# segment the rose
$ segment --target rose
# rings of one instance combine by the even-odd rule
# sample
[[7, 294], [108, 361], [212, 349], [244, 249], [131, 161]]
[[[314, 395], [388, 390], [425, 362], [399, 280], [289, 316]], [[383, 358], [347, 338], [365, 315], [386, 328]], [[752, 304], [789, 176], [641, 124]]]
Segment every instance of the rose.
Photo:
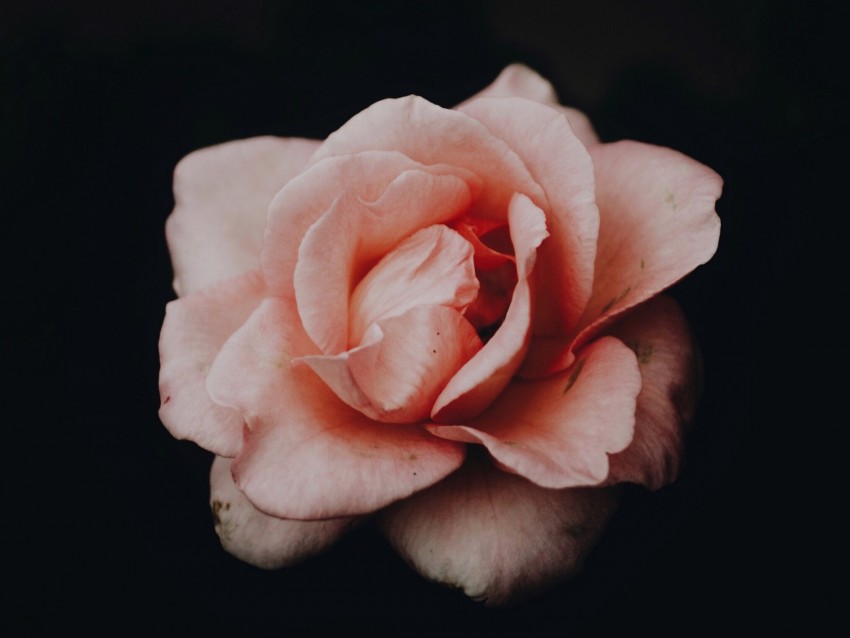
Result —
[[712, 170], [670, 149], [627, 141], [602, 145], [583, 114], [559, 105], [550, 84], [524, 66], [512, 65], [476, 97], [449, 111], [414, 96], [380, 102], [362, 111], [324, 141], [256, 137], [189, 154], [175, 170], [175, 209], [166, 226], [179, 298], [168, 305], [161, 336], [161, 420], [176, 437], [191, 439], [216, 454], [211, 473], [211, 503], [222, 545], [242, 560], [268, 569], [288, 565], [327, 548], [355, 523], [371, 513], [393, 546], [425, 577], [463, 588], [469, 595], [495, 604], [550, 584], [577, 571], [617, 504], [616, 483], [635, 482], [655, 489], [676, 478], [684, 428], [694, 413], [696, 356], [685, 319], [674, 301], [658, 294], [714, 254], [720, 230], [714, 207], [722, 182]]

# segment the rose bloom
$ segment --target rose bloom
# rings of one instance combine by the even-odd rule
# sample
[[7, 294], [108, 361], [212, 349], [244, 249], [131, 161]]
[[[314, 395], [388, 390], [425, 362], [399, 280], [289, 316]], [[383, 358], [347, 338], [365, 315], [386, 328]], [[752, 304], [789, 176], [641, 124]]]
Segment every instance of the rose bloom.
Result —
[[175, 437], [192, 440], [213, 453], [210, 496], [218, 534], [227, 552], [264, 569], [290, 565], [328, 548], [356, 523], [368, 518], [419, 573], [493, 605], [515, 599], [575, 574], [616, 508], [620, 483], [633, 482], [655, 490], [677, 477], [684, 429], [694, 414], [698, 363], [686, 321], [675, 301], [658, 293], [712, 257], [721, 226], [714, 209], [723, 182], [715, 172], [674, 150], [631, 141], [601, 144], [585, 116], [559, 104], [550, 84], [528, 68], [513, 64], [479, 94], [450, 111], [415, 96], [380, 101], [353, 117], [324, 141], [265, 137], [232, 142], [194, 152], [180, 162], [174, 176], [175, 207], [166, 227], [178, 299], [168, 304], [161, 334], [160, 418]]

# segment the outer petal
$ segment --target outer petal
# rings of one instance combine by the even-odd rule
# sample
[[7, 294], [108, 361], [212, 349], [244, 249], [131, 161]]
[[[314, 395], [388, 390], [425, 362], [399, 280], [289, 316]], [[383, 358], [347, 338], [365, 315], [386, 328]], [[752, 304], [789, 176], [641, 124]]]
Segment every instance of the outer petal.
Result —
[[693, 419], [699, 387], [699, 357], [685, 318], [675, 301], [660, 295], [628, 313], [610, 329], [609, 333], [620, 339], [636, 352], [643, 384], [637, 400], [635, 432], [632, 442], [624, 451], [611, 456], [608, 483], [625, 482], [640, 483], [651, 489], [657, 489], [675, 480], [678, 474], [683, 448], [683, 432]]
[[171, 302], [167, 306], [159, 344], [161, 366], [159, 380], [161, 400], [160, 419], [177, 439], [189, 439], [221, 456], [235, 456], [241, 447], [243, 419], [235, 410], [214, 404], [205, 389], [205, 379], [210, 366], [224, 343], [260, 303], [266, 290], [259, 272], [250, 272]]
[[174, 177], [175, 208], [166, 225], [166, 234], [175, 273], [174, 288], [181, 297], [222, 279], [259, 267], [259, 256], [268, 205], [277, 191], [304, 168], [320, 142], [304, 139], [261, 137], [226, 143], [194, 152], [184, 158], [176, 167]]
[[591, 153], [597, 175], [597, 200], [600, 208], [601, 222], [593, 293], [579, 326], [583, 328], [577, 339], [577, 347], [592, 337], [610, 318], [652, 297], [710, 259], [716, 250], [720, 231], [720, 220], [713, 207], [721, 192], [722, 180], [714, 171], [690, 158], [670, 149], [629, 141], [593, 146]]
[[608, 454], [622, 451], [630, 444], [634, 431], [636, 398], [641, 388], [640, 374], [634, 353], [618, 340], [604, 336], [582, 351], [572, 369], [536, 382], [516, 382], [510, 385], [483, 415], [466, 426], [429, 426], [429, 430], [439, 436], [458, 441], [482, 443], [503, 468], [525, 477], [542, 487], [559, 488], [601, 484], [609, 473]]
[[432, 418], [438, 423], [457, 423], [480, 414], [507, 385], [520, 365], [528, 344], [531, 326], [531, 306], [532, 300], [529, 279], [534, 268], [537, 249], [548, 235], [543, 212], [526, 197], [519, 194], [512, 200], [509, 213], [511, 237], [516, 252], [517, 274], [518, 281], [504, 321], [487, 344], [455, 375], [437, 399], [432, 411]]
[[210, 503], [215, 523], [215, 528], [224, 549], [241, 560], [258, 567], [272, 569], [291, 566], [326, 550], [348, 531], [357, 519], [351, 518], [340, 518], [317, 521], [301, 521], [282, 519], [267, 515], [256, 509], [234, 483], [231, 474], [231, 459], [216, 457], [212, 466], [210, 478]]
[[483, 180], [483, 188], [472, 212], [485, 217], [504, 219], [510, 200], [516, 191], [528, 196], [540, 207], [546, 209], [548, 204], [540, 187], [534, 181], [519, 157], [507, 144], [493, 136], [480, 122], [462, 113], [441, 108], [417, 96], [409, 96], [404, 98], [384, 100], [374, 104], [358, 114], [326, 139], [311, 161], [315, 162], [326, 157], [372, 149], [396, 150], [423, 164], [446, 163], [468, 169]]
[[549, 105], [556, 108], [566, 116], [574, 132], [584, 145], [599, 143], [599, 139], [586, 115], [580, 111], [576, 109], [560, 105], [555, 91], [551, 83], [525, 65], [519, 64], [511, 64], [502, 71], [495, 81], [474, 96], [461, 104], [458, 108], [463, 109], [467, 104], [480, 97], [522, 97]]
[[[520, 98], [474, 100], [464, 106], [463, 111], [479, 120], [520, 155], [534, 178], [543, 188], [549, 203], [546, 213], [550, 237], [538, 250], [539, 267], [535, 287], [540, 291], [535, 300], [533, 333], [538, 338], [532, 342], [531, 362], [539, 356], [534, 350], [540, 348], [550, 355], [554, 338], [564, 338], [577, 323], [590, 297], [594, 281], [594, 262], [600, 221], [595, 199], [594, 168], [587, 151], [571, 130], [563, 116], [551, 108]], [[561, 347], [564, 351], [569, 344], [565, 341]]]
[[215, 361], [206, 382], [213, 400], [237, 409], [245, 417], [248, 428], [243, 448], [232, 467], [237, 484], [258, 509], [278, 517], [307, 520], [348, 516], [370, 512], [435, 483], [463, 463], [464, 446], [435, 439], [420, 427], [376, 423], [341, 402], [307, 366], [292, 366], [292, 359], [317, 352], [299, 325], [293, 301], [282, 298], [267, 297], [247, 322], [228, 341]]
[[599, 538], [618, 503], [619, 491], [615, 488], [584, 488], [552, 490], [541, 488], [517, 476], [499, 471], [488, 464], [467, 462], [461, 469], [434, 486], [392, 506], [379, 518], [381, 529], [398, 552], [426, 578], [461, 589], [470, 597], [494, 605], [516, 600], [579, 572], [587, 555]]
[[422, 170], [405, 171], [395, 179], [376, 202], [365, 202], [348, 194], [341, 195], [328, 211], [310, 228], [300, 246], [295, 271], [295, 290], [299, 313], [306, 331], [325, 354], [336, 354], [347, 350], [351, 341], [348, 334], [349, 320], [349, 300], [354, 286], [378, 260], [392, 250], [399, 242], [421, 228], [450, 220], [468, 207], [472, 199], [472, 193], [466, 181], [453, 175], [434, 175]]
[[341, 355], [307, 357], [303, 359], [334, 391], [343, 401], [375, 420], [394, 423], [410, 423], [427, 419], [436, 398], [447, 382], [481, 347], [481, 341], [473, 327], [454, 309], [442, 306], [418, 306], [399, 316], [382, 320], [375, 327], [373, 341]]

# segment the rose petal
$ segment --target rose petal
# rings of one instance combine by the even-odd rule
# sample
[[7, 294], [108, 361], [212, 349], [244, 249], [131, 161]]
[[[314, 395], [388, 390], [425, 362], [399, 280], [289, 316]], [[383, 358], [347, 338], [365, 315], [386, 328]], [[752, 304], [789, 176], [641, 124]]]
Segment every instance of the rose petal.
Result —
[[576, 325], [590, 297], [594, 279], [594, 262], [599, 231], [599, 212], [596, 206], [593, 166], [587, 151], [571, 130], [562, 115], [550, 108], [520, 98], [504, 99], [477, 99], [466, 104], [462, 110], [486, 125], [491, 132], [507, 142], [522, 158], [535, 180], [543, 187], [550, 205], [547, 211], [547, 227], [551, 236], [538, 250], [539, 266], [535, 289], [540, 291], [535, 300], [532, 350], [522, 373], [533, 376], [538, 359], [557, 355], [554, 347], [560, 342], [560, 351], [566, 351], [570, 344], [565, 338], [571, 327]]
[[300, 317], [306, 331], [325, 354], [337, 354], [348, 349], [351, 340], [348, 333], [349, 321], [349, 300], [354, 286], [375, 262], [394, 248], [400, 241], [420, 228], [450, 220], [469, 206], [473, 195], [466, 181], [453, 175], [436, 175], [416, 169], [400, 174], [375, 202], [365, 202], [347, 193], [342, 194], [331, 207], [308, 231], [301, 244], [295, 272], [295, 291]]
[[470, 597], [494, 605], [512, 602], [579, 572], [588, 553], [597, 541], [618, 504], [619, 492], [616, 488], [580, 488], [561, 490], [544, 489], [514, 475], [499, 471], [488, 464], [470, 460], [461, 469], [434, 486], [390, 507], [379, 518], [380, 528], [398, 553], [426, 578], [461, 589]]
[[698, 354], [683, 313], [674, 300], [664, 296], [658, 296], [629, 312], [612, 326], [608, 332], [625, 342], [636, 354], [642, 378], [642, 388], [637, 400], [635, 432], [632, 442], [624, 451], [611, 456], [608, 483], [625, 482], [640, 483], [651, 489], [657, 489], [673, 481], [678, 475], [683, 449], [683, 430], [693, 419], [698, 391], [699, 363]]
[[402, 242], [382, 259], [360, 282], [354, 290], [349, 302], [349, 346], [358, 345], [364, 333], [374, 322], [402, 314], [419, 305], [435, 305], [446, 306], [461, 312], [475, 299], [479, 286], [475, 273], [472, 245], [459, 234], [443, 225], [434, 225], [419, 230]]
[[256, 509], [234, 483], [231, 474], [231, 459], [216, 457], [211, 468], [210, 481], [210, 503], [215, 523], [215, 530], [225, 550], [240, 560], [264, 569], [275, 569], [291, 566], [326, 550], [351, 528], [357, 518], [339, 518], [317, 521], [296, 521], [269, 516]]
[[320, 142], [291, 138], [259, 137], [227, 143], [199, 150], [183, 158], [175, 169], [174, 178], [175, 209], [166, 224], [166, 234], [175, 273], [174, 288], [181, 297], [219, 280], [259, 267], [259, 256], [268, 206], [273, 197], [287, 181], [302, 170]]
[[175, 438], [193, 440], [201, 446], [222, 456], [235, 456], [241, 447], [243, 420], [239, 414], [231, 409], [214, 404], [206, 391], [205, 380], [209, 368], [224, 343], [260, 303], [266, 290], [259, 272], [251, 272], [217, 284], [171, 302], [167, 306], [159, 343], [160, 361], [159, 389], [162, 402], [159, 417]]
[[379, 321], [372, 341], [342, 355], [306, 357], [302, 360], [312, 367], [343, 401], [375, 420], [396, 423], [410, 423], [427, 419], [436, 398], [447, 382], [483, 345], [472, 325], [453, 309], [442, 306], [416, 306], [402, 315]]
[[397, 152], [385, 151], [368, 151], [351, 155], [331, 157], [315, 163], [289, 182], [274, 198], [269, 207], [261, 260], [264, 274], [271, 293], [278, 296], [294, 296], [293, 277], [298, 255], [298, 249], [308, 229], [321, 215], [327, 211], [344, 190], [351, 197], [370, 203], [379, 199], [391, 182], [405, 171], [419, 170], [438, 175], [455, 175], [464, 179], [473, 192], [477, 189], [477, 179], [468, 171], [442, 164], [424, 166]]
[[641, 388], [640, 374], [634, 353], [620, 341], [611, 337], [604, 337], [585, 347], [571, 369], [539, 381], [512, 383], [483, 415], [466, 425], [447, 426], [433, 425], [427, 428], [438, 436], [457, 441], [483, 444], [503, 468], [527, 478], [542, 487], [561, 488], [600, 484], [609, 473], [608, 454], [623, 451], [633, 438], [636, 398]]
[[315, 347], [299, 325], [294, 302], [280, 297], [267, 297], [249, 319], [225, 344], [207, 376], [207, 387], [214, 401], [236, 408], [244, 417], [248, 426], [243, 447], [232, 468], [238, 486], [258, 509], [277, 517], [306, 520], [349, 516], [371, 512], [397, 499], [405, 497], [443, 478], [461, 464], [465, 451], [462, 445], [440, 441], [418, 426], [378, 424], [342, 403], [308, 367], [291, 365], [294, 358], [316, 353]]
[[523, 192], [544, 210], [548, 205], [541, 189], [534, 181], [522, 161], [510, 147], [495, 137], [478, 121], [462, 113], [441, 108], [417, 96], [409, 96], [404, 98], [383, 100], [372, 105], [352, 118], [325, 141], [313, 157], [312, 162], [331, 156], [358, 152], [370, 149], [396, 150], [423, 164], [445, 163], [468, 169], [482, 179], [483, 187], [472, 211], [482, 216], [504, 220], [509, 203], [515, 192]]
[[552, 84], [534, 71], [522, 64], [511, 64], [505, 68], [493, 82], [478, 93], [458, 106], [461, 110], [471, 102], [480, 97], [522, 97], [555, 107], [566, 116], [573, 131], [585, 146], [600, 142], [587, 116], [577, 109], [560, 105], [555, 91]]
[[474, 417], [487, 407], [509, 382], [520, 365], [528, 344], [531, 325], [531, 295], [529, 278], [533, 269], [537, 249], [547, 236], [544, 213], [523, 195], [517, 194], [511, 202], [509, 213], [511, 237], [516, 253], [518, 283], [514, 289], [512, 300], [504, 321], [489, 341], [451, 380], [435, 402], [431, 416], [436, 422], [454, 423]]

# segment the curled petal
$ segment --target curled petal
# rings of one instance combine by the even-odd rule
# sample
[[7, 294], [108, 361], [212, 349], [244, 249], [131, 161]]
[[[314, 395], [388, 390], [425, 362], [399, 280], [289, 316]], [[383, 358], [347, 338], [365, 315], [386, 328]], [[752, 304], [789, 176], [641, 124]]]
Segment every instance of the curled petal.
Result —
[[544, 489], [517, 476], [500, 471], [488, 464], [470, 459], [461, 469], [434, 486], [390, 507], [379, 518], [380, 528], [399, 554], [426, 578], [463, 590], [468, 596], [492, 605], [514, 602], [556, 582], [573, 576], [580, 571], [586, 556], [597, 541], [618, 504], [619, 492], [616, 488], [579, 488], [559, 490]]
[[493, 217], [503, 220], [514, 192], [522, 192], [544, 209], [547, 205], [545, 196], [515, 152], [504, 142], [493, 135], [477, 120], [460, 112], [444, 109], [416, 96], [409, 96], [404, 98], [383, 100], [365, 109], [328, 137], [311, 160], [315, 162], [327, 157], [373, 149], [400, 151], [412, 159], [425, 164], [445, 163], [470, 170], [482, 180], [482, 189], [472, 211], [484, 217]]
[[260, 303], [266, 290], [259, 272], [250, 272], [170, 302], [167, 306], [159, 343], [161, 366], [159, 380], [161, 403], [159, 415], [163, 423], [176, 438], [193, 440], [201, 446], [222, 456], [235, 456], [241, 447], [243, 419], [235, 410], [213, 403], [205, 388], [206, 374], [224, 343], [242, 324]]
[[560, 105], [557, 95], [551, 83], [525, 65], [519, 64], [511, 64], [505, 68], [493, 82], [471, 98], [461, 104], [459, 108], [463, 109], [468, 103], [480, 97], [521, 97], [552, 106], [564, 114], [577, 137], [586, 145], [598, 143], [599, 139], [586, 115], [577, 109]]
[[633, 439], [628, 448], [611, 456], [608, 483], [625, 482], [639, 483], [651, 489], [657, 489], [675, 480], [678, 474], [682, 456], [684, 431], [693, 418], [699, 387], [699, 357], [686, 320], [681, 310], [673, 299], [665, 296], [658, 296], [626, 314], [609, 329], [608, 333], [620, 339], [636, 353], [642, 378], [642, 388], [637, 400], [635, 431]]
[[530, 382], [516, 381], [507, 388], [483, 415], [465, 425], [446, 426], [432, 425], [428, 429], [439, 436], [458, 441], [483, 444], [495, 460], [505, 469], [520, 475], [543, 487], [561, 488], [600, 484], [607, 478], [609, 470], [608, 454], [623, 451], [631, 442], [634, 430], [636, 399], [642, 385], [635, 354], [620, 341], [611, 337], [604, 337], [585, 347], [571, 369], [544, 379]]
[[487, 343], [452, 379], [437, 399], [432, 411], [434, 421], [444, 423], [455, 423], [475, 416], [485, 409], [506, 386], [520, 365], [528, 344], [531, 327], [531, 293], [529, 281], [534, 266], [537, 248], [547, 236], [547, 232], [544, 214], [525, 195], [517, 194], [512, 201], [509, 212], [511, 237], [516, 254], [518, 284], [514, 289], [512, 299], [503, 323]]
[[308, 366], [291, 364], [295, 358], [317, 353], [314, 345], [301, 328], [293, 300], [269, 296], [223, 347], [207, 377], [207, 388], [214, 401], [240, 411], [247, 423], [243, 448], [231, 467], [238, 486], [259, 510], [277, 517], [304, 520], [315, 520], [368, 513], [429, 486], [454, 470], [463, 462], [464, 446], [434, 438], [419, 426], [378, 424], [341, 402]]
[[300, 316], [306, 331], [325, 354], [337, 354], [349, 348], [349, 300], [354, 286], [378, 260], [419, 228], [441, 223], [455, 217], [470, 205], [472, 193], [466, 181], [453, 175], [435, 175], [424, 171], [412, 170], [401, 174], [390, 184], [378, 200], [368, 203], [344, 193], [308, 231], [301, 244], [295, 272], [295, 292]]
[[447, 382], [481, 347], [481, 341], [472, 325], [453, 309], [442, 306], [416, 306], [402, 315], [379, 321], [368, 343], [341, 355], [307, 357], [303, 359], [334, 391], [345, 402], [374, 420], [397, 423], [410, 423], [427, 419], [436, 398]]
[[326, 550], [350, 529], [357, 518], [339, 518], [316, 521], [302, 521], [283, 519], [264, 514], [253, 505], [234, 483], [231, 474], [231, 459], [216, 457], [211, 468], [210, 481], [210, 504], [214, 519], [216, 532], [224, 549], [240, 560], [264, 569], [275, 569], [291, 566]]
[[309, 158], [319, 145], [318, 141], [289, 138], [260, 137], [227, 143], [195, 151], [179, 162], [174, 173], [175, 208], [166, 225], [166, 235], [175, 273], [174, 287], [179, 296], [187, 295], [212, 283], [259, 267], [259, 258], [268, 206], [273, 197], [288, 181], [305, 167]]

